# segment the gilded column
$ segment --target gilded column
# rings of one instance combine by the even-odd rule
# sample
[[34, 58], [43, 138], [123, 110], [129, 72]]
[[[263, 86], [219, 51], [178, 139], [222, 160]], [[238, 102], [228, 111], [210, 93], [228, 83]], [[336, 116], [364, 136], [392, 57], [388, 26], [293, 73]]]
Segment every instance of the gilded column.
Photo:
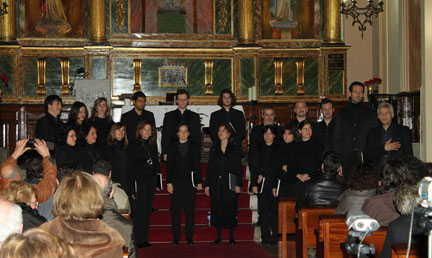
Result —
[[325, 0], [324, 3], [324, 43], [341, 43], [341, 27], [340, 0]]
[[304, 83], [304, 65], [305, 61], [303, 60], [298, 60], [300, 61], [296, 61], [297, 73], [297, 95], [303, 95], [305, 94]]
[[59, 62], [61, 62], [62, 80], [62, 89], [61, 91], [62, 95], [69, 95], [70, 93], [70, 84], [69, 86], [70, 76], [69, 70], [70, 66], [70, 60], [68, 59], [63, 59]]
[[0, 17], [0, 41], [7, 42], [12, 42], [16, 40], [15, 32], [16, 22], [15, 0], [2, 0], [0, 4], [2, 8], [4, 3], [8, 4], [7, 5], [7, 14], [4, 15]]
[[37, 94], [40, 95], [45, 95], [46, 93], [46, 59], [44, 58], [38, 58], [37, 61], [38, 81], [38, 85]]
[[91, 18], [91, 41], [96, 42], [101, 42], [106, 41], [106, 34], [105, 30], [106, 26], [106, 20], [105, 16], [106, 2], [105, 0], [91, 0], [90, 14]]
[[254, 1], [252, 0], [239, 0], [238, 2], [238, 6], [239, 28], [239, 43], [248, 44], [254, 43]]
[[283, 64], [282, 60], [276, 60], [274, 61], [275, 77], [275, 95], [282, 95], [283, 93], [282, 82], [283, 84], [283, 74], [282, 67], [283, 69]]
[[213, 60], [206, 60], [204, 61], [205, 67], [205, 94], [208, 95], [213, 95], [213, 87], [212, 89], [213, 84], [212, 80], [213, 74]]
[[141, 91], [141, 63], [142, 65], [141, 59], [135, 59], [133, 60], [134, 76], [134, 86], [133, 91], [134, 93], [140, 91]]

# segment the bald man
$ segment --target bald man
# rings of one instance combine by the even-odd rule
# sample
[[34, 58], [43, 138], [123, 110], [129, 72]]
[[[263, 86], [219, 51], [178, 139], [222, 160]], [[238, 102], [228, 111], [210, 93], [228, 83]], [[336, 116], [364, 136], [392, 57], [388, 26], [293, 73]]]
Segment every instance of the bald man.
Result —
[[[43, 158], [42, 162], [43, 166], [43, 179], [37, 184], [35, 186], [37, 190], [38, 202], [43, 203], [54, 193], [57, 186], [57, 167], [56, 167], [53, 159], [51, 159], [49, 150], [44, 140], [35, 139], [34, 148]], [[17, 163], [17, 159], [28, 150], [32, 148], [26, 146], [28, 139], [24, 139], [16, 142], [16, 147], [14, 151], [10, 157], [1, 165], [0, 170], [1, 179], [0, 180], [0, 190], [2, 190], [9, 182], [14, 181], [18, 181], [22, 180], [21, 175], [21, 171]]]
[[0, 248], [2, 243], [10, 234], [17, 233], [22, 233], [23, 225], [22, 211], [20, 207], [16, 204], [7, 200], [0, 198]]
[[111, 178], [103, 174], [95, 173], [93, 176], [101, 187], [104, 196], [104, 212], [102, 216], [102, 221], [119, 232], [124, 240], [125, 240], [125, 244], [128, 248], [128, 257], [136, 257], [136, 250], [134, 242], [133, 233], [133, 223], [124, 217], [119, 213], [118, 208], [116, 204], [112, 198], [114, 192]]
[[291, 121], [291, 124], [298, 126], [298, 124], [304, 120], [306, 120], [308, 109], [308, 108], [305, 102], [303, 101], [297, 101], [293, 110], [296, 116], [294, 120]]

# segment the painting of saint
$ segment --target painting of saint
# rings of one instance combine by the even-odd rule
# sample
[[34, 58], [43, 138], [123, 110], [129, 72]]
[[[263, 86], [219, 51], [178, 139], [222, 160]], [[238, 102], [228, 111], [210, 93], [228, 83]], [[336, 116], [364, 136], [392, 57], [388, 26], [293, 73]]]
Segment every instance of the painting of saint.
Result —
[[66, 34], [72, 29], [65, 14], [64, 8], [64, 4], [62, 0], [41, 0], [42, 18], [37, 22], [36, 26], [36, 30], [40, 32], [45, 35], [57, 36]]
[[294, 14], [295, 4], [296, 0], [272, 0], [270, 10], [272, 15], [272, 19], [270, 20], [270, 24], [272, 28], [292, 28], [296, 27], [297, 23], [294, 20]]

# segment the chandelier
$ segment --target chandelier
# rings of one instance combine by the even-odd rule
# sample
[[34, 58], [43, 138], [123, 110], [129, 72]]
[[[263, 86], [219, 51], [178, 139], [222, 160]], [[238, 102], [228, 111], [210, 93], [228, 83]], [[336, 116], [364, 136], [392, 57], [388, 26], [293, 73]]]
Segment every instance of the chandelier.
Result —
[[8, 6], [6, 2], [3, 2], [0, 7], [0, 16], [2, 16], [8, 13], [7, 10], [7, 8]]
[[354, 26], [357, 22], [359, 25], [359, 29], [361, 32], [361, 36], [363, 40], [363, 34], [366, 29], [365, 23], [372, 25], [372, 16], [378, 17], [378, 13], [383, 12], [383, 1], [381, 0], [377, 3], [377, 0], [368, 0], [368, 3], [366, 7], [357, 7], [357, 0], [342, 0], [341, 5], [341, 14], [345, 14], [347, 19], [349, 14], [353, 19], [352, 25]]

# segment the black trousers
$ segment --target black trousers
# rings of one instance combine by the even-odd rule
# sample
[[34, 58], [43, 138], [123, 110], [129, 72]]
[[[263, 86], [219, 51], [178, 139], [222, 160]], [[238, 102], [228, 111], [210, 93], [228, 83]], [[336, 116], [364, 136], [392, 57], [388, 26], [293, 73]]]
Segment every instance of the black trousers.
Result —
[[278, 240], [278, 200], [273, 196], [271, 187], [265, 187], [262, 193], [258, 193], [258, 211], [260, 219], [261, 225], [261, 234], [262, 242], [265, 243], [276, 244]]
[[186, 239], [191, 239], [193, 238], [195, 222], [195, 212], [196, 190], [192, 185], [190, 181], [186, 180], [187, 181], [181, 181], [173, 182], [173, 194], [170, 196], [171, 206], [172, 232], [174, 240], [179, 240], [181, 233], [181, 212], [183, 207], [185, 215], [185, 231]]
[[133, 230], [135, 238], [136, 243], [140, 244], [144, 242], [148, 242], [148, 236], [153, 203], [156, 187], [156, 176], [150, 176], [152, 177], [147, 177], [137, 182], [137, 190], [135, 204], [135, 211], [133, 225]]

